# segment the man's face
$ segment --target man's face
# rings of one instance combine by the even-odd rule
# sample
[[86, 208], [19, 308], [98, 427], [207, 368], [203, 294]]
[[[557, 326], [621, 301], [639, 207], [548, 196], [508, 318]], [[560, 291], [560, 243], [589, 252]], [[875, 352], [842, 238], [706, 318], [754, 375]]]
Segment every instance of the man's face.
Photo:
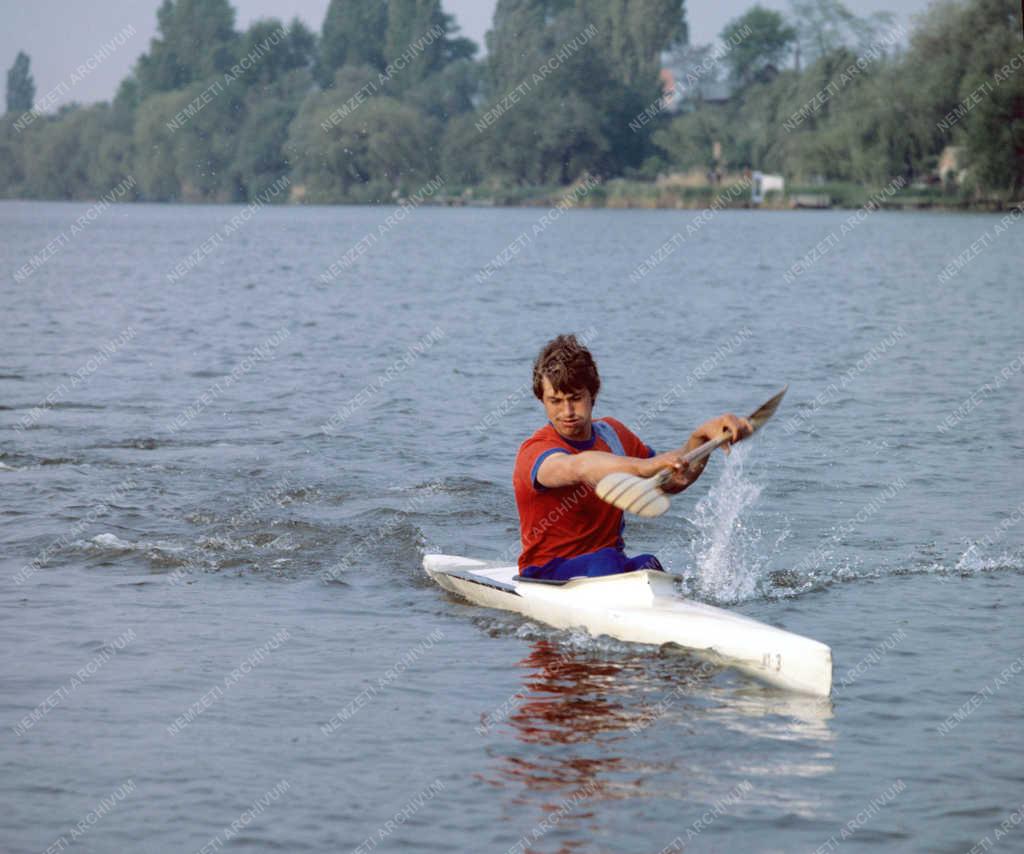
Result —
[[555, 390], [545, 374], [542, 379], [543, 391], [543, 403], [547, 417], [562, 436], [577, 441], [585, 441], [591, 437], [591, 416], [593, 405], [593, 398], [587, 389], [578, 389], [567, 392]]

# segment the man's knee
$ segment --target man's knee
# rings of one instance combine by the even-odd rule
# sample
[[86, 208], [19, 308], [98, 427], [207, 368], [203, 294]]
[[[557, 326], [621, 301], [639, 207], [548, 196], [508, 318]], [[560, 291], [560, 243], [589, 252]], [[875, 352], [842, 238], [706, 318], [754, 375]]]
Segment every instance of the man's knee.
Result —
[[664, 571], [664, 568], [656, 556], [652, 554], [641, 554], [629, 560], [629, 571], [649, 570]]
[[590, 577], [596, 577], [620, 573], [626, 571], [626, 560], [623, 553], [613, 548], [605, 548], [589, 556], [586, 574]]

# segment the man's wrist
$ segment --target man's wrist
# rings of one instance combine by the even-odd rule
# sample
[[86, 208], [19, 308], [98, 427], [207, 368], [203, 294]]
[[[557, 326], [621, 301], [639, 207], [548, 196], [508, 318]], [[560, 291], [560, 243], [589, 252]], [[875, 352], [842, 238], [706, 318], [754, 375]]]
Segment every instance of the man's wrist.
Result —
[[655, 462], [656, 458], [634, 458], [633, 474], [639, 477], [651, 477], [657, 474], [665, 465]]

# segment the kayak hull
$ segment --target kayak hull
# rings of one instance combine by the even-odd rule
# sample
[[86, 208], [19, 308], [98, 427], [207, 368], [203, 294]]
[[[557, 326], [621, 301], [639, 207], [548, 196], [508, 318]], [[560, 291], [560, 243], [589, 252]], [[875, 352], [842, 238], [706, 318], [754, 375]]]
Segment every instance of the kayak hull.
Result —
[[470, 558], [437, 554], [424, 556], [424, 570], [443, 588], [481, 606], [513, 611], [560, 629], [582, 627], [593, 636], [604, 635], [628, 642], [662, 645], [670, 642], [738, 670], [772, 686], [809, 695], [829, 697], [832, 683], [832, 655], [826, 644], [765, 624], [737, 613], [682, 598], [676, 592], [671, 574], [647, 570], [593, 578], [581, 577], [564, 582], [546, 582], [519, 578], [517, 567], [492, 564]]

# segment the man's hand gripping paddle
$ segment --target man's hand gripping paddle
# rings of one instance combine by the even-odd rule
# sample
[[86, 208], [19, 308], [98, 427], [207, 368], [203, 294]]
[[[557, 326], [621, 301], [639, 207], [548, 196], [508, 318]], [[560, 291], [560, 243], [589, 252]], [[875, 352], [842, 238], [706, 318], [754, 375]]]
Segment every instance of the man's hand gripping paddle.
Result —
[[[669, 496], [659, 488], [672, 475], [673, 469], [667, 467], [653, 477], [643, 478], [623, 472], [608, 474], [597, 483], [596, 492], [601, 499], [626, 512], [645, 517], [656, 517], [662, 515], [670, 506]], [[748, 419], [755, 432], [774, 415], [789, 385], [759, 407]], [[730, 442], [730, 435], [710, 440], [682, 456], [679, 463], [687, 465], [705, 458], [722, 445]]]

